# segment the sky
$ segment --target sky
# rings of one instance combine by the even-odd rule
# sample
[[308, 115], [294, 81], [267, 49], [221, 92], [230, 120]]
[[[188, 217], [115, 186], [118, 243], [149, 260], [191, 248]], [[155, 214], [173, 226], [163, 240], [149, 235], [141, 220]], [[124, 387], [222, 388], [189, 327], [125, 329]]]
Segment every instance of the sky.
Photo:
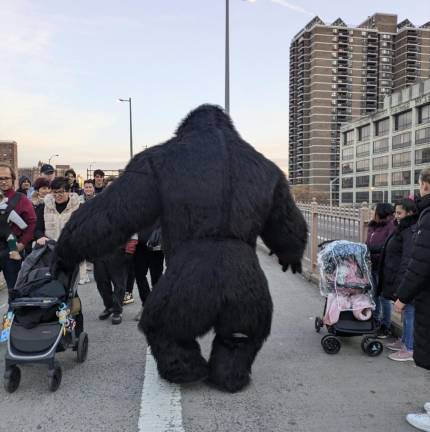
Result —
[[[180, 121], [192, 109], [203, 103], [224, 104], [225, 0], [0, 0], [0, 140], [15, 140], [18, 144], [18, 167], [34, 166], [39, 160], [46, 161], [53, 154], [59, 154], [51, 161], [56, 164], [69, 164], [82, 174], [91, 163], [94, 168], [115, 169], [124, 167], [129, 157], [129, 119], [128, 104], [117, 102], [118, 97], [132, 99], [134, 153], [162, 142], [171, 137]], [[286, 166], [288, 155], [288, 114], [289, 46], [292, 38], [317, 14], [324, 22], [332, 22], [339, 16], [348, 24], [357, 25], [376, 12], [396, 13], [401, 21], [406, 17], [419, 26], [430, 19], [430, 8], [427, 1], [409, 0], [362, 0], [357, 2], [309, 0], [296, 1], [276, 0], [230, 0], [231, 116], [242, 137], [279, 165]]]

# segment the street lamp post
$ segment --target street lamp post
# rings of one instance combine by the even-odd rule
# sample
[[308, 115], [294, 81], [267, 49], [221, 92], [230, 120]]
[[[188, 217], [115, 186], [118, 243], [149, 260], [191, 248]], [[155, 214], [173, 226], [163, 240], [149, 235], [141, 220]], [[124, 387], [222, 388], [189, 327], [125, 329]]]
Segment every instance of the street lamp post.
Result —
[[330, 210], [332, 210], [332, 191], [333, 183], [334, 183], [339, 180], [339, 177], [336, 177], [330, 181]]
[[133, 158], [133, 147], [132, 128], [132, 104], [131, 97], [130, 97], [127, 99], [119, 98], [118, 101], [123, 102], [128, 102], [129, 104], [129, 122], [130, 140], [130, 159]]
[[48, 160], [48, 164], [51, 164], [51, 159], [54, 157], [59, 157], [59, 154], [54, 154], [50, 156]]
[[87, 172], [87, 178], [89, 178], [92, 172], [92, 166], [95, 165], [96, 162], [91, 162], [89, 166], [89, 170]]

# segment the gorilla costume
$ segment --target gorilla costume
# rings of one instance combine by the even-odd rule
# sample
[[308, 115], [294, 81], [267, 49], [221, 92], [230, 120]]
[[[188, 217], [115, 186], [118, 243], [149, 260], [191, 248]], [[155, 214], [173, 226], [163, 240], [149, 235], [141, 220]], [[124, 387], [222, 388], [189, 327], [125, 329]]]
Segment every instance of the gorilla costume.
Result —
[[[176, 383], [192, 382], [206, 378], [217, 387], [232, 392], [238, 391], [248, 384], [253, 361], [270, 332], [273, 307], [266, 279], [256, 256], [256, 243], [258, 235], [278, 257], [284, 271], [290, 266], [294, 272], [301, 271], [301, 260], [307, 237], [305, 220], [293, 201], [285, 176], [279, 168], [242, 139], [223, 110], [217, 106], [202, 105], [190, 113], [178, 128], [174, 137], [163, 144], [149, 148], [134, 157], [116, 182], [75, 212], [61, 234], [57, 247], [58, 266], [69, 266], [106, 253], [125, 242], [132, 234], [161, 221], [167, 269], [148, 298], [138, 326], [145, 334], [157, 363], [159, 374], [166, 380]], [[203, 358], [196, 338], [212, 329], [216, 332], [209, 361]]]

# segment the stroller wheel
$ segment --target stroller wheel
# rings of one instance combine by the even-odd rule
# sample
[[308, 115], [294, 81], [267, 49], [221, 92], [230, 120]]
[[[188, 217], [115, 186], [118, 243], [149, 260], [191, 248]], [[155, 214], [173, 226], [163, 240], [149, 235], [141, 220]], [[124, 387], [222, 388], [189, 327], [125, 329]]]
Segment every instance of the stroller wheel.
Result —
[[77, 362], [82, 363], [86, 360], [88, 351], [88, 336], [86, 332], [82, 332], [79, 336], [79, 337], [77, 345]]
[[337, 337], [330, 335], [325, 335], [321, 340], [321, 344], [324, 350], [327, 354], [337, 354], [340, 350], [341, 346], [341, 342], [340, 341]]
[[9, 393], [12, 393], [16, 391], [19, 386], [21, 377], [21, 373], [20, 368], [14, 365], [14, 366], [9, 367], [5, 370], [4, 377], [4, 386], [5, 390]]
[[62, 371], [61, 367], [57, 364], [56, 364], [53, 369], [49, 369], [48, 372], [48, 387], [51, 392], [56, 392], [59, 387], [61, 383], [62, 377]]
[[319, 333], [324, 324], [323, 323], [322, 319], [320, 317], [316, 317], [315, 320], [315, 329], [317, 333]]
[[383, 351], [383, 344], [379, 341], [375, 340], [371, 340], [373, 341], [368, 342], [366, 347], [366, 351], [365, 351], [368, 356], [373, 357], [379, 356]]
[[367, 336], [364, 336], [361, 342], [361, 348], [363, 352], [363, 353], [367, 354], [367, 348], [368, 344], [371, 340], [371, 338]]

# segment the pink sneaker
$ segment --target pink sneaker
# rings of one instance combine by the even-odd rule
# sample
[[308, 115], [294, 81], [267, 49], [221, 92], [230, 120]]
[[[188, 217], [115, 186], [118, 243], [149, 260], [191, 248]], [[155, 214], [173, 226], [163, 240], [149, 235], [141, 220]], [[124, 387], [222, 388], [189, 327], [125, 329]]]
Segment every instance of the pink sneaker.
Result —
[[402, 349], [389, 355], [388, 358], [395, 361], [405, 362], [406, 361], [413, 361], [413, 351], [408, 351], [404, 349]]
[[401, 340], [402, 339], [397, 339], [395, 342], [386, 344], [385, 347], [387, 349], [393, 351], [399, 351], [403, 348], [403, 344]]

